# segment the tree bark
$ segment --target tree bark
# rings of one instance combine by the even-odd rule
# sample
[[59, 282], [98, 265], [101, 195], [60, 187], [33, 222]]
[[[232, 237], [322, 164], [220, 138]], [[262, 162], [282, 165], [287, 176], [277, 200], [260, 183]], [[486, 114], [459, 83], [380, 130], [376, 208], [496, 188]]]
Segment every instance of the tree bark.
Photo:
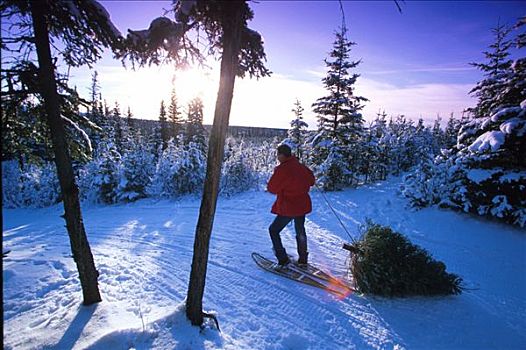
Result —
[[83, 304], [88, 305], [101, 301], [97, 280], [99, 275], [96, 269], [83, 224], [78, 193], [78, 188], [76, 184], [67, 143], [64, 125], [60, 113], [60, 102], [56, 84], [54, 68], [51, 55], [48, 29], [46, 21], [46, 1], [36, 1], [30, 2], [34, 33], [39, 66], [40, 90], [43, 97], [47, 120], [51, 135], [57, 171], [62, 194], [65, 213], [64, 216], [74, 259], [76, 263], [83, 292]]
[[221, 69], [219, 87], [215, 110], [214, 120], [209, 141], [206, 176], [198, 221], [196, 229], [194, 245], [194, 252], [187, 296], [186, 311], [187, 316], [193, 325], [202, 325], [203, 319], [202, 301], [204, 292], [209, 251], [209, 244], [215, 213], [224, 152], [224, 145], [228, 126], [236, 74], [239, 64], [238, 59], [240, 48], [241, 31], [244, 24], [241, 17], [241, 11], [244, 1], [229, 1], [224, 3], [222, 24], [223, 32], [223, 50], [221, 62]]

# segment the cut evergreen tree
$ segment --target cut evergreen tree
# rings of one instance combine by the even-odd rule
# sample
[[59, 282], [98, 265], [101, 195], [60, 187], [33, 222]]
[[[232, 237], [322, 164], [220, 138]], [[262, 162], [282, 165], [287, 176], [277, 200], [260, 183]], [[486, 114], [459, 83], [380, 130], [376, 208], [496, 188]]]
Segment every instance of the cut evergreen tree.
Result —
[[459, 294], [463, 291], [461, 285], [462, 280], [459, 276], [446, 272], [446, 266], [441, 262], [437, 261], [424, 249], [411, 243], [407, 238], [398, 232], [394, 232], [391, 228], [368, 222], [363, 237], [351, 245], [352, 257], [349, 268], [356, 288], [362, 293], [390, 297], [425, 296]]

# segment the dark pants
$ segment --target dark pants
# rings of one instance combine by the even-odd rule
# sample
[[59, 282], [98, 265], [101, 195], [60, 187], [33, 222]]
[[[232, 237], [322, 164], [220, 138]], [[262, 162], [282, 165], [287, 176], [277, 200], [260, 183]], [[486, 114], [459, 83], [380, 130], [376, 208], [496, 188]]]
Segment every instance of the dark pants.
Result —
[[280, 216], [278, 215], [270, 226], [269, 231], [275, 254], [279, 262], [283, 262], [289, 260], [285, 249], [282, 244], [280, 233], [290, 221], [294, 220], [298, 255], [300, 261], [307, 261], [307, 239], [304, 224], [305, 220], [305, 216], [291, 217]]

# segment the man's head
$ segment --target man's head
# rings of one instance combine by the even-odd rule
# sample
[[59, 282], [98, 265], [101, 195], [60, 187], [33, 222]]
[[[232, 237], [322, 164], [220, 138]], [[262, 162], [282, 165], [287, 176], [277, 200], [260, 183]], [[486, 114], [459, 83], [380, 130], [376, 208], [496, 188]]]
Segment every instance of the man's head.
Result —
[[288, 145], [284, 144], [281, 144], [281, 145], [277, 147], [277, 156], [280, 163], [281, 163], [291, 157], [292, 153], [291, 149]]

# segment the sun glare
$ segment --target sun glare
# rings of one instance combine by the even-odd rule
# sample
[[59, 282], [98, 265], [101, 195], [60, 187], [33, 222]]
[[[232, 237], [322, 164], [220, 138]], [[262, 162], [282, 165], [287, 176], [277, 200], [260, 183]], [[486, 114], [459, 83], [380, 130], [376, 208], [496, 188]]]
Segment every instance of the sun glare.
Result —
[[[195, 97], [200, 97], [203, 101], [205, 108], [205, 123], [211, 122], [210, 112], [215, 100], [218, 84], [217, 78], [213, 79], [213, 71], [209, 72], [198, 68], [192, 68], [184, 70], [177, 70], [173, 67], [167, 66], [151, 67], [131, 72], [126, 72], [127, 76], [114, 75], [114, 80], [111, 84], [118, 87], [115, 100], [120, 101], [124, 106], [129, 105], [136, 116], [140, 118], [157, 119], [161, 101], [164, 100], [166, 107], [170, 104], [170, 99], [173, 87], [176, 93], [181, 112], [185, 114], [188, 103]], [[123, 86], [122, 81], [128, 82]]]
[[203, 97], [205, 94], [205, 92], [211, 88], [212, 82], [211, 73], [206, 72], [202, 70], [195, 68], [175, 72], [174, 79], [174, 85], [181, 97], [181, 99], [189, 100], [197, 96]]

